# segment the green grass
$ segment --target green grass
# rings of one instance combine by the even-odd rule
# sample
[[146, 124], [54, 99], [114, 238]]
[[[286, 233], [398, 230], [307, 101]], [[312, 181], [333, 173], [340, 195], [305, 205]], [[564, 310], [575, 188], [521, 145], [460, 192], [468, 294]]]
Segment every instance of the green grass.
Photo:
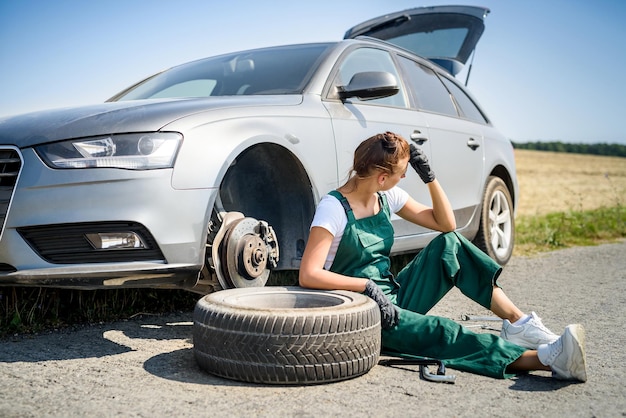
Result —
[[[0, 338], [14, 334], [31, 333], [71, 326], [121, 320], [144, 314], [155, 315], [174, 312], [191, 312], [199, 295], [181, 290], [129, 289], [103, 290], [77, 290], [46, 288], [0, 287]], [[516, 221], [516, 240], [515, 255], [529, 255], [574, 246], [592, 245], [626, 238], [626, 208], [619, 205], [615, 207], [586, 211], [570, 211], [532, 217], [519, 217]], [[285, 272], [271, 276], [268, 285], [297, 285], [297, 272]], [[410, 260], [414, 255], [407, 254], [392, 258], [392, 270], [396, 271]]]
[[191, 311], [199, 298], [197, 294], [181, 290], [131, 289], [97, 290], [82, 290], [26, 287], [0, 287], [0, 338], [13, 334], [32, 333], [83, 324], [91, 324], [125, 319], [144, 314], [155, 314]]
[[572, 211], [553, 213], [536, 217], [523, 216], [516, 219], [516, 255], [531, 255], [540, 252], [575, 246], [585, 246], [614, 241], [626, 237], [626, 207], [619, 205], [615, 207], [583, 211]]

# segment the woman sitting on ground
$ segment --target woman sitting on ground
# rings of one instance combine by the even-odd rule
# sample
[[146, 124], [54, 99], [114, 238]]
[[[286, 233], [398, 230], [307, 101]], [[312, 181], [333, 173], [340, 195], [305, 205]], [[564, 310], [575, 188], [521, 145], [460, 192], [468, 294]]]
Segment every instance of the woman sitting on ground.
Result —
[[[506, 378], [517, 372], [536, 370], [551, 370], [555, 378], [582, 381], [587, 380], [584, 347], [584, 329], [580, 324], [569, 325], [560, 337], [548, 330], [534, 312], [527, 316], [508, 298], [496, 282], [502, 268], [456, 231], [456, 222], [448, 199], [430, 167], [426, 156], [416, 147], [397, 134], [388, 132], [373, 136], [360, 144], [354, 154], [353, 174], [343, 186], [323, 197], [316, 211], [301, 264], [299, 282], [305, 288], [336, 290], [341, 289], [364, 293], [378, 303], [381, 313], [383, 351], [442, 359], [448, 367], [498, 378]], [[426, 314], [454, 285], [463, 293], [504, 320], [501, 335], [474, 333], [452, 320]], [[421, 226], [442, 232], [394, 277], [390, 270], [390, 254], [394, 233], [390, 218], [392, 213]], [[427, 185], [432, 203], [432, 208], [417, 202], [396, 185], [404, 177], [409, 164]]]

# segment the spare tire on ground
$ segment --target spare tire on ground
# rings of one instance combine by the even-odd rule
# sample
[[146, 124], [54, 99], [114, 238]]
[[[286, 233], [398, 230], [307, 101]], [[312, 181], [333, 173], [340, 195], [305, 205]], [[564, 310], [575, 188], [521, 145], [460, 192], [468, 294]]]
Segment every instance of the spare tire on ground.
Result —
[[376, 302], [361, 294], [347, 291], [328, 291], [312, 290], [296, 287], [259, 287], [227, 289], [210, 294], [197, 301], [194, 312], [193, 334], [194, 356], [199, 366], [207, 372], [225, 378], [248, 382], [271, 384], [316, 384], [343, 380], [365, 374], [378, 362], [381, 346], [380, 313]]

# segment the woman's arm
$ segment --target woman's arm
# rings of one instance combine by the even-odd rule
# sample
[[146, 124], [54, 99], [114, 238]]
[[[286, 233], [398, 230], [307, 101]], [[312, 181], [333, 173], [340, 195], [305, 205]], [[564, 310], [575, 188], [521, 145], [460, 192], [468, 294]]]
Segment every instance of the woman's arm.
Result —
[[396, 213], [401, 217], [406, 220], [427, 228], [443, 232], [449, 232], [456, 229], [456, 221], [449, 201], [439, 182], [435, 179], [427, 184], [433, 205], [431, 208], [416, 201], [410, 197], [404, 206]]
[[327, 229], [320, 227], [312, 227], [309, 236], [301, 262], [299, 274], [299, 282], [300, 286], [307, 288], [330, 290], [348, 290], [358, 292], [363, 292], [367, 283], [367, 279], [356, 278], [338, 274], [324, 269], [324, 264], [332, 243], [333, 236]]

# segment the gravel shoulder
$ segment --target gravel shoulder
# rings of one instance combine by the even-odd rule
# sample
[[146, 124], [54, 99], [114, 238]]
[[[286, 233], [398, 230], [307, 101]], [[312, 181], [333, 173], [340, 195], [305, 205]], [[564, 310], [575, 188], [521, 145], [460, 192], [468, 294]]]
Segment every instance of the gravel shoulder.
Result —
[[[191, 312], [166, 316], [145, 316], [126, 321], [30, 336], [18, 336], [0, 341], [0, 417], [93, 417], [280, 416], [314, 417], [347, 415], [354, 417], [379, 416], [490, 416], [509, 417], [542, 416], [603, 417], [626, 416], [626, 392], [622, 385], [625, 380], [626, 330], [621, 323], [626, 313], [626, 246], [625, 242], [562, 250], [531, 257], [514, 257], [499, 280], [506, 293], [525, 311], [536, 311], [554, 332], [561, 332], [568, 323], [581, 323], [585, 326], [589, 381], [584, 384], [556, 381], [546, 372], [536, 372], [506, 380], [498, 380], [447, 369], [458, 377], [454, 385], [421, 381], [416, 368], [375, 366], [367, 375], [346, 381], [316, 386], [271, 386], [240, 383], [211, 376], [198, 368], [193, 357]], [[462, 314], [493, 315], [453, 290], [431, 313], [461, 321]], [[498, 332], [480, 327], [500, 329], [500, 322], [463, 321], [463, 325], [474, 326], [478, 332]]]

